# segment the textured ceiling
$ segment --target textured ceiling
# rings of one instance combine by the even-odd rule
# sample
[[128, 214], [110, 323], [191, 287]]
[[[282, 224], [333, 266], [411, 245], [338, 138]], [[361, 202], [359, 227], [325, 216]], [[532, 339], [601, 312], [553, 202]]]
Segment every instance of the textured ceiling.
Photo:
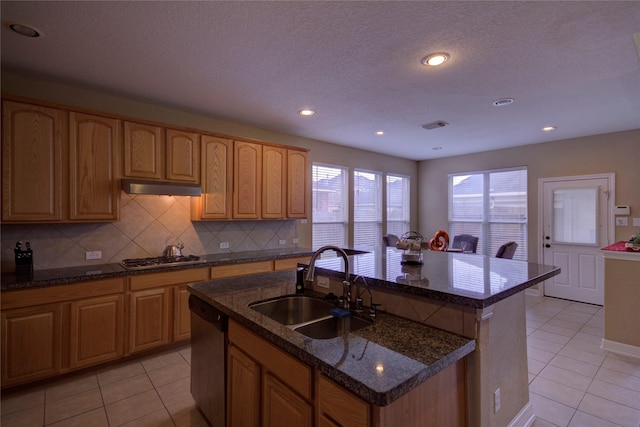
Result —
[[[266, 2], [144, 2], [61, 2], [1, 1], [2, 70], [68, 84], [245, 123], [273, 130], [416, 160], [426, 159], [596, 134], [640, 128], [640, 62], [632, 36], [640, 31], [640, 2], [580, 1], [420, 2]], [[42, 38], [30, 39], [16, 35], [7, 28], [12, 21], [32, 25], [44, 33]], [[419, 60], [434, 51], [447, 51], [452, 58], [440, 68], [424, 68]], [[420, 125], [438, 120], [447, 121], [449, 126], [428, 131]], [[505, 96], [516, 99], [510, 106], [494, 107], [492, 102]], [[303, 118], [296, 113], [304, 107], [316, 110], [315, 116]], [[540, 129], [546, 125], [559, 126], [555, 132], [543, 133]], [[376, 130], [385, 130], [386, 136], [374, 136]]]

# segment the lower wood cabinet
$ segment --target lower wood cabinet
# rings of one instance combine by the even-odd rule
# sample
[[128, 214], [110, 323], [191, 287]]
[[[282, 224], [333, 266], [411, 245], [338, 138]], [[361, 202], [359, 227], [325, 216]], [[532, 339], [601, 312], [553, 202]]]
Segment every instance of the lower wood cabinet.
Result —
[[110, 295], [109, 296], [80, 300], [71, 303], [70, 354], [70, 369], [79, 368], [119, 358], [123, 355], [123, 295]]
[[36, 289], [27, 289], [3, 292], [2, 297], [1, 333], [2, 337], [1, 356], [1, 383], [3, 388], [18, 385], [64, 373], [76, 369], [120, 358], [123, 352], [123, 303], [124, 281], [120, 278], [100, 280]]
[[190, 339], [190, 317], [188, 305], [188, 297], [187, 284], [202, 281], [209, 279], [209, 268], [199, 268], [168, 272], [129, 276], [129, 290], [127, 294], [129, 310], [129, 325], [128, 329], [129, 337], [126, 351], [127, 355], [162, 347], [169, 343]]
[[312, 372], [311, 368], [230, 319], [229, 329], [227, 413], [227, 426], [286, 426], [309, 427], [313, 426], [312, 379]]
[[266, 340], [230, 319], [228, 337], [227, 408], [228, 426], [299, 426], [340, 427], [455, 426], [466, 426], [466, 375], [465, 360], [458, 361], [388, 405], [381, 407], [370, 404]]
[[50, 304], [18, 309], [2, 311], [2, 373], [1, 380], [3, 387], [9, 385], [23, 383], [59, 374], [62, 370], [61, 360], [62, 346], [62, 304]]

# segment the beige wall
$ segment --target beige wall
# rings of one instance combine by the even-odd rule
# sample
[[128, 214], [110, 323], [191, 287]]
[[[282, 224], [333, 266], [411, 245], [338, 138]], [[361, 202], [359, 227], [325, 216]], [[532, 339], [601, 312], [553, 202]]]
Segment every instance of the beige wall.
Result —
[[628, 204], [632, 208], [628, 227], [615, 227], [615, 241], [626, 240], [632, 234], [639, 231], [637, 227], [632, 227], [632, 217], [640, 218], [640, 128], [636, 130], [584, 137], [559, 141], [425, 161], [419, 163], [419, 210], [418, 227], [425, 235], [431, 235], [439, 229], [447, 229], [448, 174], [454, 173], [526, 166], [528, 171], [528, 211], [529, 225], [528, 260], [534, 262], [538, 261], [539, 234], [538, 229], [538, 181], [542, 178], [596, 174], [615, 173], [616, 191], [616, 204]]
[[[408, 175], [413, 183], [417, 183], [417, 162], [253, 127], [245, 124], [210, 117], [183, 109], [171, 108], [65, 85], [27, 78], [18, 75], [2, 73], [2, 93], [14, 95], [92, 110], [241, 137], [250, 138], [309, 149], [309, 162], [319, 162], [388, 173]], [[157, 236], [153, 241], [134, 233], [143, 233], [138, 214], [141, 210], [132, 207], [151, 206], [147, 196], [137, 196], [130, 205], [124, 201], [120, 223], [99, 226], [80, 225], [2, 225], [2, 271], [13, 270], [13, 248], [17, 240], [31, 240], [37, 269], [46, 268], [96, 264], [96, 261], [84, 261], [84, 251], [103, 250], [103, 262], [120, 261], [122, 252], [131, 257], [151, 256], [156, 246], [160, 252], [164, 245]], [[298, 238], [300, 247], [311, 247], [311, 220], [304, 224], [300, 221], [209, 222], [198, 225], [189, 221], [184, 201], [172, 197], [163, 204], [172, 203], [172, 219], [163, 222], [162, 213], [152, 206], [144, 213], [150, 225], [145, 225], [144, 229], [153, 226], [159, 231], [147, 235], [166, 236], [170, 231], [189, 242], [189, 253], [199, 254], [221, 252], [215, 248], [220, 241], [231, 241], [231, 251], [240, 251], [272, 248], [277, 239], [286, 239], [289, 247], [293, 237]], [[411, 218], [417, 218], [417, 185], [413, 184], [411, 199]], [[311, 213], [311, 198], [309, 197], [307, 210]], [[233, 241], [242, 243], [233, 248]], [[61, 265], [57, 258], [64, 260]], [[188, 106], [188, 99], [183, 102]]]

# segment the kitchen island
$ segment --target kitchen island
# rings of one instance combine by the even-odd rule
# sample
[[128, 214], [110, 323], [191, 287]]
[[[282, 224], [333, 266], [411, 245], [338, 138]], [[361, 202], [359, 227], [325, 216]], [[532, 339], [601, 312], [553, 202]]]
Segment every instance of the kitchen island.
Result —
[[[189, 292], [226, 314], [235, 321], [321, 373], [365, 401], [380, 406], [389, 405], [448, 367], [465, 359], [466, 424], [473, 426], [527, 425], [534, 417], [528, 396], [524, 289], [560, 273], [558, 268], [518, 261], [500, 259], [471, 254], [425, 252], [423, 266], [406, 266], [401, 264], [401, 253], [391, 247], [384, 250], [350, 257], [352, 295], [363, 295], [365, 306], [369, 304], [365, 281], [375, 303], [381, 303], [381, 311], [373, 325], [331, 340], [315, 340], [304, 336], [250, 309], [248, 303], [275, 295], [261, 291], [283, 285], [292, 291], [294, 277], [275, 273], [233, 280], [227, 279], [189, 285]], [[343, 262], [341, 258], [322, 258], [316, 264], [316, 282], [312, 290], [316, 292], [342, 294]], [[384, 360], [383, 375], [376, 377], [376, 361]], [[319, 281], [328, 282], [329, 288], [318, 287]]]

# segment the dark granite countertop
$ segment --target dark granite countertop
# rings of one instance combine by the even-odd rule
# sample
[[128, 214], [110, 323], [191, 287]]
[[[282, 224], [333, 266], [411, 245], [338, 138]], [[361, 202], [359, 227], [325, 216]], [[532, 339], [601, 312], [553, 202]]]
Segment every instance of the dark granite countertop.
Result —
[[182, 265], [167, 267], [155, 267], [150, 269], [136, 270], [127, 270], [118, 263], [106, 264], [98, 264], [87, 266], [40, 270], [35, 270], [31, 277], [18, 276], [14, 273], [3, 273], [1, 279], [1, 291], [34, 288], [92, 280], [133, 275], [146, 274], [180, 270], [269, 260], [289, 258], [301, 256], [311, 256], [312, 252], [309, 248], [288, 248], [287, 249], [256, 251], [205, 255], [200, 257], [200, 262], [196, 264]]
[[[371, 252], [350, 257], [350, 270], [352, 284], [358, 275], [364, 277], [371, 287], [391, 290], [430, 298], [475, 308], [484, 308], [560, 273], [560, 267], [544, 265], [517, 260], [503, 259], [476, 254], [432, 251], [423, 251], [423, 265], [402, 265], [402, 251], [391, 247], [387, 247], [378, 252]], [[325, 275], [340, 278], [344, 277], [342, 257], [330, 257], [316, 260], [316, 275]], [[335, 252], [324, 252], [331, 255]], [[355, 284], [362, 284], [360, 280]]]
[[[380, 406], [387, 405], [446, 368], [475, 350], [476, 344], [474, 340], [388, 314], [380, 313], [373, 324], [344, 336], [330, 339], [315, 339], [309, 338], [249, 308], [246, 302], [260, 300], [261, 288], [283, 284], [292, 284], [295, 280], [295, 272], [288, 271], [261, 274], [189, 284], [190, 292], [236, 321], [314, 368], [368, 402]], [[255, 291], [255, 299], [250, 295]]]

